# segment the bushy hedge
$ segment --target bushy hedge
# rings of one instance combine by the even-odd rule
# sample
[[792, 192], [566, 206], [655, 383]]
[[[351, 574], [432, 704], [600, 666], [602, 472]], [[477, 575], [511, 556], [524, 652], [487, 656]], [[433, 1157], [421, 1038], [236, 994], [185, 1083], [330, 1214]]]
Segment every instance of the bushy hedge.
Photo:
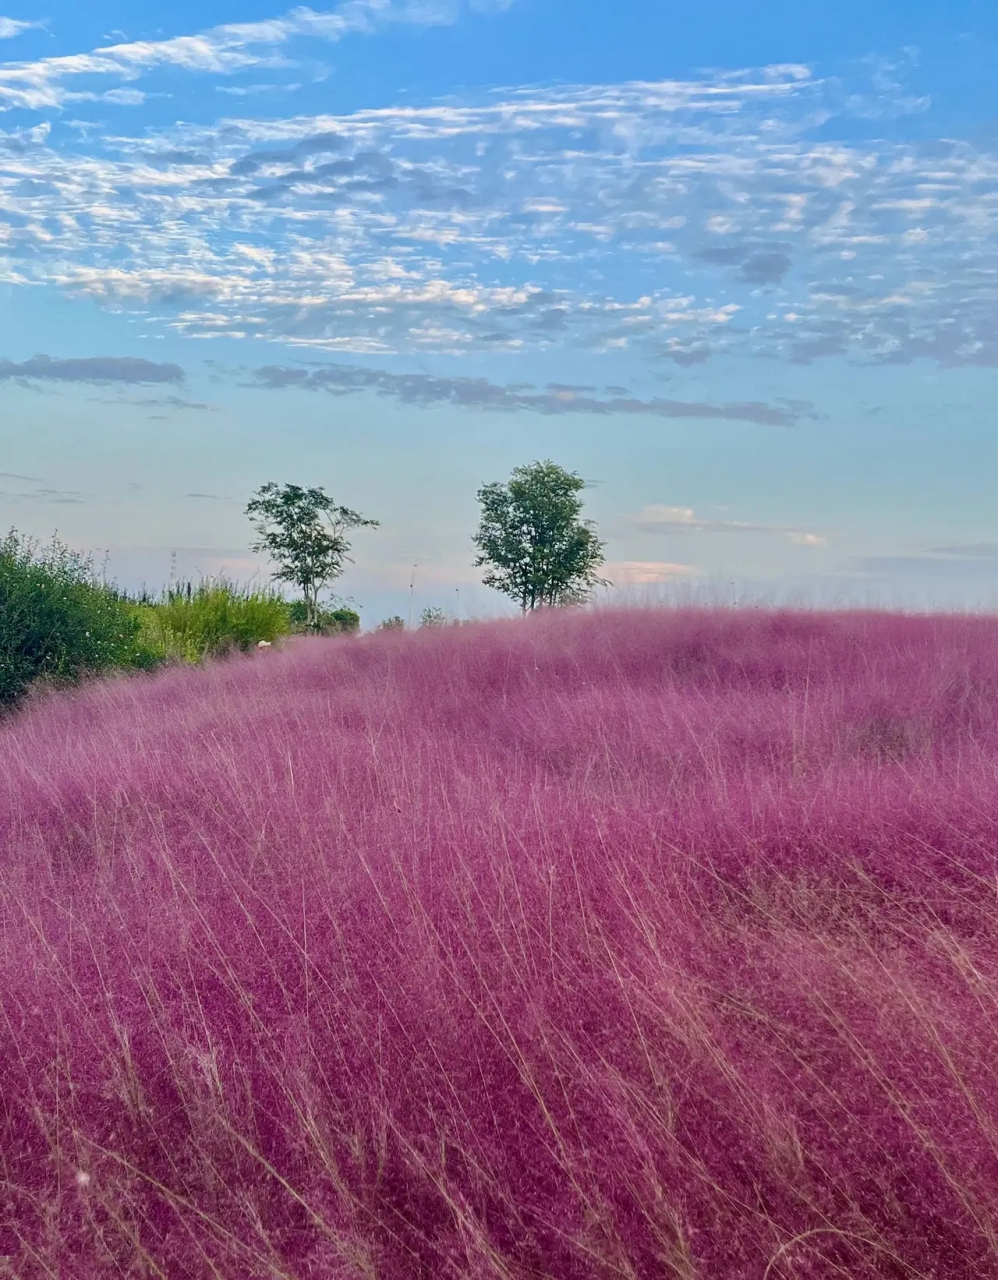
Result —
[[[316, 630], [322, 634], [353, 633], [359, 631], [361, 622], [360, 615], [354, 610], [344, 607], [333, 609], [319, 609]], [[297, 633], [303, 633], [307, 628], [307, 610], [304, 600], [288, 601], [286, 606], [292, 630]]]
[[0, 708], [13, 705], [35, 681], [67, 682], [115, 667], [152, 665], [156, 658], [140, 640], [140, 623], [133, 607], [112, 587], [96, 579], [90, 559], [74, 552], [56, 539], [44, 547], [12, 531], [0, 541]]

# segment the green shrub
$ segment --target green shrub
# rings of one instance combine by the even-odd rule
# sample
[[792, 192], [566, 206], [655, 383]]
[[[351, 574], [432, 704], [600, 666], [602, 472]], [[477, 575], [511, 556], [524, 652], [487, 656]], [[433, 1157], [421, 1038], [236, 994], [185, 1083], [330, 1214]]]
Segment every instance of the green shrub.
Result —
[[263, 641], [272, 643], [292, 630], [287, 603], [274, 591], [240, 586], [223, 577], [204, 580], [196, 585], [189, 582], [167, 589], [158, 601], [135, 605], [141, 621], [141, 633], [145, 643], [163, 658], [193, 663], [234, 650], [247, 651]]
[[[344, 607], [333, 609], [324, 609], [320, 607], [317, 614], [315, 630], [321, 634], [355, 633], [360, 630], [361, 616], [354, 610]], [[292, 631], [299, 633], [303, 633], [309, 630], [307, 623], [307, 606], [303, 600], [295, 600], [287, 603], [287, 609]]]
[[394, 615], [382, 621], [379, 625], [378, 630], [386, 630], [390, 631], [401, 630], [406, 630], [406, 625], [405, 620], [399, 615]]
[[330, 617], [336, 625], [335, 629], [342, 633], [355, 633], [360, 630], [361, 620], [359, 613], [348, 608], [338, 608], [330, 613]]
[[116, 589], [95, 579], [91, 559], [74, 552], [56, 539], [44, 547], [12, 531], [0, 541], [0, 707], [13, 705], [35, 681], [67, 682], [118, 666], [154, 666], [155, 656], [141, 641], [139, 620], [134, 609]]

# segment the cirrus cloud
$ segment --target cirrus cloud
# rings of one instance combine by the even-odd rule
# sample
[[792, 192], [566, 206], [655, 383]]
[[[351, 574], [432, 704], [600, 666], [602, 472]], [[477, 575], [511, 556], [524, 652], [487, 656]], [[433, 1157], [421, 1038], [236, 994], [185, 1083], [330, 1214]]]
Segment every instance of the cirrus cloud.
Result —
[[[454, 22], [457, 7], [445, 0], [348, 0], [333, 10], [320, 12], [303, 5], [274, 18], [253, 22], [223, 24], [195, 34], [156, 40], [141, 40], [105, 46], [83, 53], [43, 58], [35, 61], [0, 65], [0, 109], [52, 110], [95, 95], [71, 91], [64, 86], [78, 78], [133, 80], [156, 68], [223, 76], [274, 63], [277, 50], [298, 37], [336, 42], [351, 34], [370, 34], [392, 25], [434, 26]], [[10, 37], [36, 25], [0, 17], [0, 38]]]

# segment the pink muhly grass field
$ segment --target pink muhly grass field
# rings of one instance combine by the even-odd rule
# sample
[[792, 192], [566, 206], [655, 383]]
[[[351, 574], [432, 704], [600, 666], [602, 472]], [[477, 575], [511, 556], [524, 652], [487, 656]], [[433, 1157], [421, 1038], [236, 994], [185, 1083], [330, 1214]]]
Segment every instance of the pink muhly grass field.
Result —
[[39, 701], [0, 732], [0, 1126], [0, 1273], [18, 1277], [178, 1277], [451, 1280], [742, 1280], [871, 1276], [972, 1280], [998, 1273], [998, 622], [988, 618], [680, 609], [578, 614], [355, 640], [312, 641], [198, 670], [112, 681]]

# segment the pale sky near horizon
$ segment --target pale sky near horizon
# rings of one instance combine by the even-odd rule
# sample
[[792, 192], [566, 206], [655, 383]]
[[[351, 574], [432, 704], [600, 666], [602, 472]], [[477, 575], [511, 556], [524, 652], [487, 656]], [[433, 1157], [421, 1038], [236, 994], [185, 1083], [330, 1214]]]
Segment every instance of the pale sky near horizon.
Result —
[[8, 3], [0, 22], [0, 523], [97, 553], [123, 584], [159, 587], [170, 572], [262, 574], [242, 507], [264, 480], [317, 484], [383, 524], [356, 537], [356, 562], [338, 586], [371, 624], [398, 610], [427, 605], [478, 615], [503, 607], [472, 567], [476, 488], [535, 458], [551, 457], [591, 481], [586, 507], [608, 542], [608, 577], [627, 593], [724, 588], [774, 598], [976, 607], [998, 601], [994, 407], [998, 346], [998, 114], [992, 80], [998, 52], [998, 6], [976, 0], [651, 3], [645, 0], [366, 0], [283, 10], [262, 0]]

